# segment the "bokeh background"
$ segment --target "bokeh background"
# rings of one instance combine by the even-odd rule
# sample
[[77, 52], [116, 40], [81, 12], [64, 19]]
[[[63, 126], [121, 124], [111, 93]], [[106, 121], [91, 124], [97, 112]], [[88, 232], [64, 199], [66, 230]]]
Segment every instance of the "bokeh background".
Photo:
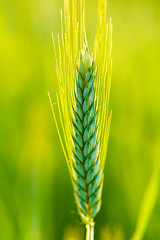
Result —
[[[47, 93], [49, 91], [54, 102], [56, 101], [56, 93], [58, 89], [51, 35], [53, 31], [55, 36], [60, 32], [60, 10], [63, 6], [63, 0], [0, 0], [0, 239], [7, 240], [52, 240], [77, 240], [84, 239], [85, 230], [77, 214], [73, 196], [73, 192], [65, 159], [60, 144], [53, 119]], [[109, 239], [116, 240], [129, 239], [134, 232], [141, 202], [152, 172], [156, 152], [160, 147], [160, 0], [108, 0], [107, 15], [112, 18], [113, 26], [113, 68], [110, 107], [113, 113], [110, 137], [105, 172], [105, 178], [102, 209], [96, 219], [95, 238], [100, 240]], [[97, 8], [97, 0], [86, 0], [86, 21], [87, 35], [91, 52], [92, 50], [96, 30]], [[160, 240], [160, 200], [159, 195], [144, 236], [146, 240]]]

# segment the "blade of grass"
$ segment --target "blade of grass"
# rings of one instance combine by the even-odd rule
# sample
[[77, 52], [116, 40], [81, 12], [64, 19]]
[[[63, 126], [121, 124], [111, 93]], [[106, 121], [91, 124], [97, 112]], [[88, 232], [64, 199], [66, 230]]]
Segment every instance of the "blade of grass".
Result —
[[151, 178], [147, 188], [144, 195], [141, 205], [139, 213], [135, 232], [130, 240], [142, 240], [148, 225], [150, 219], [155, 206], [157, 201], [159, 189], [159, 162], [156, 158], [154, 165]]

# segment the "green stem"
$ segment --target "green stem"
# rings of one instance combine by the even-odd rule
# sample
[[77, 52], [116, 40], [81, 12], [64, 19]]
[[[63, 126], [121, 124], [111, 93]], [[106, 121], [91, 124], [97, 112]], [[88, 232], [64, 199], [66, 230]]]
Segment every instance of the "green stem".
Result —
[[91, 222], [91, 224], [87, 224], [86, 227], [86, 240], [94, 240], [94, 222]]

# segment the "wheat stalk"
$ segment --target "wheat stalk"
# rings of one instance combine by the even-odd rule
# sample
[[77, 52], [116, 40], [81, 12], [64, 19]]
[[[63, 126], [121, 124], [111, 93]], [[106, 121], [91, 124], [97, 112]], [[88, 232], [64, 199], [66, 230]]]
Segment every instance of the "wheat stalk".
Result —
[[70, 175], [74, 190], [74, 194], [79, 214], [87, 229], [86, 240], [94, 240], [94, 219], [101, 207], [103, 182], [103, 175], [110, 128], [111, 114], [108, 118], [108, 112], [110, 89], [111, 67], [112, 28], [111, 19], [108, 25], [106, 18], [106, 0], [99, 0], [98, 11], [98, 24], [93, 53], [91, 56], [89, 52], [85, 28], [85, 4], [84, 0], [80, 0], [80, 19], [77, 18], [78, 7], [76, 5], [76, 0], [64, 0], [64, 16], [61, 10], [61, 36], [58, 35], [58, 54], [56, 51], [55, 41], [53, 36], [53, 43], [56, 61], [56, 70], [59, 87], [59, 94], [57, 94], [57, 103], [62, 130], [63, 134], [61, 136], [52, 102], [49, 96], [53, 114], [56, 126], [62, 147], [68, 166]]

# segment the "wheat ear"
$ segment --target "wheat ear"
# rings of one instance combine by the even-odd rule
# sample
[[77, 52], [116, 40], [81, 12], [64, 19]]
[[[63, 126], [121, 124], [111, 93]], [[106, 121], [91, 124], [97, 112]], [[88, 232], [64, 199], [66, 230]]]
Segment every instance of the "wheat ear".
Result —
[[79, 214], [87, 229], [86, 240], [94, 240], [94, 219], [101, 207], [104, 169], [110, 128], [111, 114], [108, 118], [108, 111], [110, 90], [111, 68], [112, 28], [111, 19], [108, 25], [106, 21], [106, 0], [99, 0], [98, 13], [98, 24], [93, 53], [94, 54], [90, 55], [88, 47], [85, 29], [85, 7], [84, 0], [80, 0], [80, 18], [77, 20], [77, 14], [78, 8], [76, 5], [76, 0], [64, 0], [64, 18], [61, 10], [61, 36], [58, 35], [58, 53], [57, 55], [54, 38], [53, 36], [53, 40], [56, 62], [56, 69], [59, 86], [59, 94], [57, 94], [57, 103], [59, 114], [63, 135], [60, 134], [59, 126], [53, 105], [50, 96], [49, 96], [55, 122], [62, 147], [68, 166], [70, 175], [74, 190], [74, 194]]
[[98, 111], [96, 101], [95, 83], [96, 75], [94, 72], [94, 63], [90, 57], [89, 53], [88, 48], [81, 52], [80, 58], [80, 62], [77, 69], [77, 75], [75, 85], [74, 101], [73, 112], [73, 121], [72, 119], [73, 133], [72, 137], [73, 145], [73, 150], [72, 159], [73, 163], [72, 167], [73, 177], [73, 182], [75, 193], [75, 197], [77, 205], [78, 210], [83, 222], [90, 225], [100, 209], [101, 203], [102, 182], [103, 182], [102, 166], [100, 163], [100, 151], [99, 153], [100, 138], [98, 134], [98, 121], [97, 117]]

